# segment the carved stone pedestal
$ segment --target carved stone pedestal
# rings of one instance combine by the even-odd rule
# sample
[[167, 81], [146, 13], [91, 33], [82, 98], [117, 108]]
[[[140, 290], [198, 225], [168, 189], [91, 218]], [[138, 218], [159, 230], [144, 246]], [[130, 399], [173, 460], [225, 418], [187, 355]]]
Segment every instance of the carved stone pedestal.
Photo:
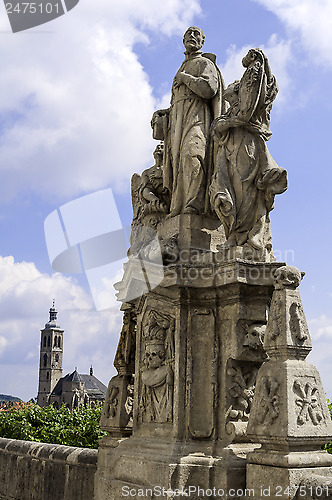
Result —
[[[100, 443], [98, 470], [96, 476], [96, 499], [119, 500], [124, 487], [135, 490], [160, 487], [166, 490], [191, 489], [188, 498], [199, 499], [198, 489], [238, 490], [245, 487], [246, 454], [256, 448], [245, 436], [253, 396], [257, 371], [266, 357], [263, 347], [264, 330], [267, 319], [267, 309], [272, 296], [274, 271], [282, 264], [249, 263], [244, 261], [218, 262], [218, 255], [207, 252], [195, 257], [195, 265], [190, 260], [165, 267], [163, 283], [148, 293], [131, 301], [135, 308], [137, 323], [133, 425], [133, 436], [120, 442], [114, 449], [114, 436], [105, 439]], [[140, 280], [142, 275], [137, 268], [137, 262], [128, 262], [122, 282], [117, 285], [119, 298], [126, 303], [132, 295], [131, 285]]]
[[[248, 464], [247, 469], [248, 480], [247, 485], [247, 491], [251, 491], [255, 493], [250, 497], [256, 500], [266, 498], [273, 500], [283, 499], [284, 500], [297, 499], [311, 500], [320, 498], [325, 500], [331, 498], [331, 489], [332, 467], [314, 467], [310, 469], [302, 467], [289, 467], [291, 468], [264, 466], [252, 464]], [[316, 475], [319, 479], [311, 483], [307, 481], [308, 476], [315, 477]]]
[[[321, 476], [322, 480], [319, 486], [323, 492], [326, 477], [332, 477], [332, 456], [320, 448], [331, 440], [332, 434], [332, 423], [320, 377], [316, 368], [304, 360], [311, 349], [311, 341], [298, 289], [302, 277], [300, 272], [294, 267], [286, 266], [278, 269], [270, 313], [265, 335], [264, 346], [270, 358], [260, 369], [257, 377], [255, 394], [247, 430], [249, 436], [255, 441], [262, 443], [262, 447], [248, 455], [247, 488], [253, 488], [257, 493], [262, 485], [269, 485], [271, 489], [269, 497], [273, 499], [282, 498], [292, 499], [297, 496], [300, 486], [305, 494], [303, 481], [313, 476]], [[325, 489], [324, 498], [330, 498], [326, 493]]]

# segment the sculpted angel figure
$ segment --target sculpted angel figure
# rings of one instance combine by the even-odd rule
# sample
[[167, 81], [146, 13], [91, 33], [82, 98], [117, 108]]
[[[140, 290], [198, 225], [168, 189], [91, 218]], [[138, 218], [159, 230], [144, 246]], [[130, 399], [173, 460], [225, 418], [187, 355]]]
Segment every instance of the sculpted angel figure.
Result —
[[194, 214], [202, 214], [204, 209], [207, 179], [208, 175], [205, 160], [206, 143], [211, 123], [221, 112], [223, 82], [213, 54], [203, 54], [201, 51], [205, 38], [204, 32], [199, 28], [190, 26], [184, 34], [183, 42], [185, 47], [185, 59], [174, 78], [170, 108], [156, 111], [151, 119], [154, 139], [163, 139], [165, 143], [164, 170], [164, 187], [168, 188], [171, 194], [170, 217], [183, 213]]
[[214, 170], [209, 190], [211, 207], [223, 224], [227, 240], [225, 246], [246, 246], [258, 252], [272, 251], [272, 242], [269, 213], [273, 208], [275, 194], [283, 193], [287, 188], [287, 171], [278, 166], [267, 149], [266, 142], [272, 134], [269, 128], [271, 108], [278, 91], [276, 80], [272, 74], [265, 54], [259, 49], [251, 49], [243, 59], [242, 64], [246, 69], [240, 81], [235, 81], [226, 88], [224, 96], [230, 105], [228, 111], [215, 120], [211, 127], [214, 141], [213, 154]]
[[143, 171], [141, 175], [135, 173], [132, 177], [131, 184], [131, 188], [133, 211], [133, 218], [131, 234], [131, 247], [128, 254], [136, 254], [145, 245], [154, 239], [156, 235], [156, 229], [159, 222], [164, 219], [169, 209], [170, 197], [168, 189], [163, 186], [163, 163], [164, 145], [162, 142], [157, 145], [153, 154], [156, 163], [151, 167]]

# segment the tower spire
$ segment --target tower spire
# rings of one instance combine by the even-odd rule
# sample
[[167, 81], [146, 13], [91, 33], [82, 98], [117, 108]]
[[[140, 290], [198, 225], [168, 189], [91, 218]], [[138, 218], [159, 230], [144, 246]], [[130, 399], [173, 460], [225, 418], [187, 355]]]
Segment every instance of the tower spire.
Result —
[[49, 311], [50, 317], [50, 322], [51, 322], [55, 321], [56, 323], [57, 317], [57, 311], [55, 307], [55, 299], [53, 299], [52, 307], [51, 307]]
[[50, 309], [49, 310], [49, 322], [44, 326], [47, 328], [51, 327], [55, 327], [59, 328], [59, 326], [57, 323], [57, 316], [58, 312], [55, 306], [55, 299], [53, 299], [52, 305]]
[[40, 406], [47, 406], [49, 403], [50, 397], [54, 388], [62, 376], [63, 339], [64, 330], [59, 325], [57, 322], [57, 314], [58, 312], [55, 306], [55, 300], [53, 300], [52, 305], [49, 310], [49, 321], [45, 324], [45, 328], [41, 330], [40, 356], [39, 371], [38, 404]]

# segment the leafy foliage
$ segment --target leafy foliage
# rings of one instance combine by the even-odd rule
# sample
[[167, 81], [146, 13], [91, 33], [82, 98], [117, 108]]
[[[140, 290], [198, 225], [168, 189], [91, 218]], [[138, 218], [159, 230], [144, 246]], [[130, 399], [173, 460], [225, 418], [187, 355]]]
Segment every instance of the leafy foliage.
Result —
[[[328, 451], [328, 453], [331, 453], [332, 455], [332, 442], [331, 442], [327, 444], [326, 444], [324, 448], [324, 449]], [[329, 400], [327, 400], [328, 406], [330, 413], [332, 419], [332, 402]]]
[[41, 408], [34, 404], [21, 405], [19, 409], [12, 409], [5, 411], [0, 411], [0, 436], [9, 438], [72, 446], [90, 448], [98, 448], [98, 442], [106, 433], [100, 429], [99, 422], [102, 409], [102, 405], [99, 405], [94, 408], [89, 407], [71, 411], [64, 405], [59, 410], [52, 406]]

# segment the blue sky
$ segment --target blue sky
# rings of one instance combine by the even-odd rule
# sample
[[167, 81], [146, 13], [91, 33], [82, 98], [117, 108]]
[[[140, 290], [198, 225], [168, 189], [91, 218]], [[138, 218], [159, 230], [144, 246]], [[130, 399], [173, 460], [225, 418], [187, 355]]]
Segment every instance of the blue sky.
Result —
[[205, 51], [217, 54], [217, 61], [227, 84], [242, 76], [241, 58], [250, 47], [261, 47], [268, 56], [280, 90], [271, 115], [272, 138], [267, 145], [277, 163], [289, 171], [289, 190], [276, 198], [276, 207], [271, 216], [275, 254], [307, 273], [300, 288], [314, 347], [309, 359], [319, 367], [327, 395], [332, 397], [332, 380], [330, 376], [332, 349], [332, 294], [330, 265], [331, 169], [330, 151], [332, 67], [332, 3], [328, 0], [182, 0], [139, 0], [86, 2], [82, 0], [71, 12], [49, 23], [29, 31], [12, 34], [4, 7], [0, 4], [0, 58], [2, 66], [0, 87], [0, 393], [12, 394], [26, 400], [37, 394], [40, 330], [48, 319], [48, 310], [55, 297], [61, 326], [65, 329], [64, 374], [77, 367], [81, 373], [87, 373], [91, 362], [97, 375], [105, 384], [114, 373], [112, 364], [121, 324], [121, 315], [117, 308], [96, 312], [85, 275], [57, 274], [51, 267], [46, 249], [43, 226], [45, 218], [58, 207], [81, 196], [111, 187], [115, 196], [123, 223], [128, 224], [131, 218], [130, 177], [153, 164], [154, 141], [151, 136], [150, 119], [154, 110], [168, 105], [172, 79], [183, 58], [182, 34], [189, 25], [198, 25], [204, 29], [206, 36]]

